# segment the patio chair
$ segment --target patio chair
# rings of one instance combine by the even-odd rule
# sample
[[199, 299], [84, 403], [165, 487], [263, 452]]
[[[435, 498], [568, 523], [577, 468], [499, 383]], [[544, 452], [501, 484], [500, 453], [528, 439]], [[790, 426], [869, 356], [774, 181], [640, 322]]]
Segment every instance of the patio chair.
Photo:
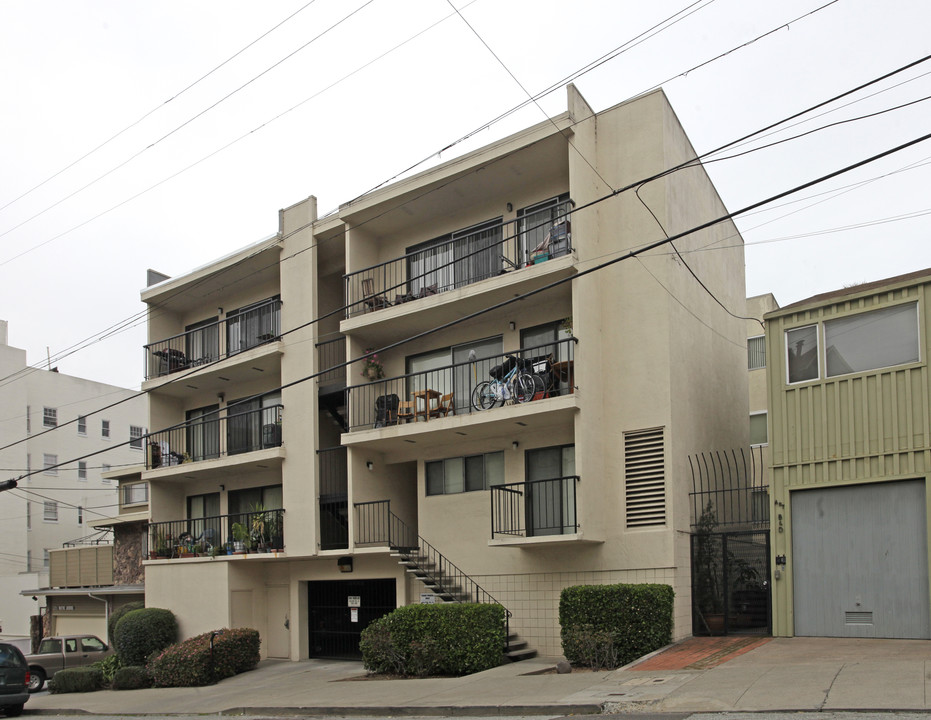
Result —
[[429, 410], [429, 417], [433, 418], [437, 418], [441, 416], [446, 417], [449, 413], [455, 414], [455, 409], [453, 401], [454, 394], [452, 393], [442, 395], [437, 406]]
[[375, 406], [376, 416], [374, 427], [379, 428], [389, 425], [396, 425], [398, 422], [399, 398], [397, 394], [381, 395], [376, 400]]
[[416, 413], [415, 405], [414, 401], [400, 401], [398, 409], [398, 420], [401, 421], [408, 422], [415, 419]]
[[363, 303], [366, 308], [372, 311], [390, 307], [391, 303], [384, 294], [376, 294], [374, 287], [374, 278], [364, 278], [362, 282]]

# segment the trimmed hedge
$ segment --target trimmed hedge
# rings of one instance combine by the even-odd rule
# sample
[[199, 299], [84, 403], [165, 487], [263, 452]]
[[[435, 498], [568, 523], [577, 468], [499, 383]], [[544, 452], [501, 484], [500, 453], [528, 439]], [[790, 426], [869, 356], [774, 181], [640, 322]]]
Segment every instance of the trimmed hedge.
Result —
[[138, 665], [145, 665], [148, 657], [152, 654], [162, 650], [177, 641], [177, 621], [171, 610], [156, 608], [143, 608], [128, 612], [116, 624], [113, 644], [123, 666]]
[[145, 601], [132, 601], [120, 607], [113, 611], [108, 620], [108, 635], [109, 641], [112, 645], [115, 635], [115, 629], [116, 625], [121, 618], [130, 612], [136, 610], [145, 608]]
[[147, 688], [151, 686], [151, 680], [145, 667], [139, 666], [126, 666], [118, 669], [112, 678], [111, 689], [116, 690], [129, 690]]
[[432, 675], [464, 675], [492, 668], [500, 664], [505, 641], [504, 609], [500, 605], [484, 604], [418, 604], [403, 606], [376, 620], [362, 631], [360, 643], [364, 666], [372, 672], [419, 676]]
[[560, 596], [559, 611], [563, 651], [570, 664], [612, 668], [624, 665], [671, 642], [674, 592], [670, 586], [655, 584], [619, 584], [611, 585], [572, 586], [564, 589]]
[[[202, 686], [253, 669], [260, 659], [260, 637], [258, 631], [250, 628], [236, 628], [219, 630], [202, 634], [166, 648], [148, 663], [148, 671], [155, 686], [163, 687]], [[210, 646], [210, 636], [214, 636], [212, 660]]]
[[103, 687], [103, 678], [100, 670], [92, 666], [59, 670], [48, 683], [48, 689], [50, 693], [71, 693], [96, 691]]

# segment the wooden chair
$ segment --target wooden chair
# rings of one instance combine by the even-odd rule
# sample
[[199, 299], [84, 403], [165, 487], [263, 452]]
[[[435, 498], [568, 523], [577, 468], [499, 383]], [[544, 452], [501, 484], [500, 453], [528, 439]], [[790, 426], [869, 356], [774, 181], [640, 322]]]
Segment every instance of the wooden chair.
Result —
[[382, 294], [375, 294], [374, 283], [374, 278], [363, 278], [362, 283], [363, 303], [366, 308], [373, 311], [385, 308], [391, 306], [391, 302]]
[[446, 417], [451, 412], [455, 415], [455, 409], [453, 401], [454, 393], [450, 393], [442, 396], [438, 404], [435, 408], [430, 408], [429, 417]]
[[408, 422], [415, 419], [416, 414], [415, 403], [412, 401], [400, 401], [398, 411], [398, 420], [401, 421]]

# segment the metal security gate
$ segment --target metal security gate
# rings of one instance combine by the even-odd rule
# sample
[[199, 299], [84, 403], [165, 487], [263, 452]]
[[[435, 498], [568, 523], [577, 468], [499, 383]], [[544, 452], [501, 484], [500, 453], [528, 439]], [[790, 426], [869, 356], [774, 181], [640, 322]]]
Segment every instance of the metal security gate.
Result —
[[771, 626], [769, 531], [751, 531], [693, 534], [691, 538], [693, 635], [756, 634], [769, 634]]
[[768, 487], [763, 480], [764, 466], [761, 447], [745, 451], [705, 453], [689, 457], [693, 478], [691, 539], [692, 631], [694, 635], [718, 635], [738, 633], [769, 634], [772, 626], [771, 613], [769, 503]]
[[392, 579], [352, 580], [316, 581], [308, 582], [309, 632], [309, 657], [344, 659], [360, 659], [359, 644], [361, 631], [376, 619], [396, 609], [396, 581]]
[[791, 497], [792, 571], [795, 635], [805, 636], [884, 638], [931, 638], [925, 484], [923, 479], [793, 491]]

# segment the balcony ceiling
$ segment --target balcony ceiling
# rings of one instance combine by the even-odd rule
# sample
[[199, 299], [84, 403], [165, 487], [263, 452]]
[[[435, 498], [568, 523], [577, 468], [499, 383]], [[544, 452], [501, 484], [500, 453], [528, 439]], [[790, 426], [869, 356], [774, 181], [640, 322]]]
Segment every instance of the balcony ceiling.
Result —
[[280, 359], [285, 344], [281, 341], [265, 344], [234, 355], [212, 365], [204, 366], [202, 370], [195, 372], [186, 370], [153, 379], [144, 383], [141, 389], [169, 397], [186, 397], [194, 390], [216, 393], [221, 392], [229, 392], [245, 383], [260, 379], [264, 380], [270, 387], [277, 387], [281, 385]]

